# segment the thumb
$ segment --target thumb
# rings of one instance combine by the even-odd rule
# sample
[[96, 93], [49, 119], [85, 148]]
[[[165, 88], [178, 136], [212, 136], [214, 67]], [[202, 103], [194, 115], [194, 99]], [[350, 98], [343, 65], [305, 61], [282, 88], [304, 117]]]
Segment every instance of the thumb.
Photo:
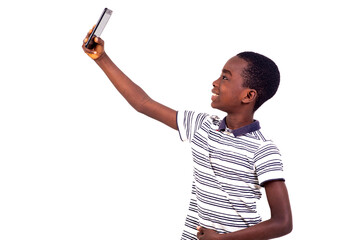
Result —
[[199, 226], [197, 226], [197, 232], [198, 230], [197, 235], [197, 239], [202, 239], [203, 235], [202, 237], [203, 233], [204, 235], [203, 228]]

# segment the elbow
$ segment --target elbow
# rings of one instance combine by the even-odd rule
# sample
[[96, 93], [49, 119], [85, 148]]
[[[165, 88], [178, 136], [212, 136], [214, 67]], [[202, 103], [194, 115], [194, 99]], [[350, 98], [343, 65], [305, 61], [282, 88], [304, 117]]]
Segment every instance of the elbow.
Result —
[[140, 101], [135, 103], [136, 104], [131, 104], [134, 109], [138, 112], [142, 114], [146, 114], [147, 116], [148, 112], [148, 104], [152, 99], [147, 96]]
[[277, 222], [278, 231], [282, 237], [283, 236], [286, 235], [292, 232], [293, 228], [292, 217], [286, 217], [288, 218], [284, 218], [278, 221]]
[[144, 105], [139, 104], [135, 105], [136, 104], [131, 104], [134, 109], [139, 113], [142, 113], [143, 114], [145, 110], [143, 106]]
[[286, 235], [292, 232], [293, 228], [292, 220], [291, 219], [288, 223], [284, 224], [283, 225], [282, 229], [283, 233], [283, 235]]
[[286, 217], [278, 218], [273, 218], [271, 219], [273, 224], [273, 231], [274, 229], [276, 230], [272, 232], [277, 236], [274, 237], [280, 237], [288, 234], [292, 232], [293, 228], [292, 217], [290, 216]]

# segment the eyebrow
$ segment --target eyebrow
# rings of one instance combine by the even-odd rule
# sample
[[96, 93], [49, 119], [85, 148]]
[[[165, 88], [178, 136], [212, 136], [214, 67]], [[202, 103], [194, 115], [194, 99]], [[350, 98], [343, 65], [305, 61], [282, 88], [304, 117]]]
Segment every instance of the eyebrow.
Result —
[[225, 69], [224, 70], [223, 68], [222, 73], [226, 73], [230, 75], [231, 77], [232, 75], [232, 74], [229, 70]]

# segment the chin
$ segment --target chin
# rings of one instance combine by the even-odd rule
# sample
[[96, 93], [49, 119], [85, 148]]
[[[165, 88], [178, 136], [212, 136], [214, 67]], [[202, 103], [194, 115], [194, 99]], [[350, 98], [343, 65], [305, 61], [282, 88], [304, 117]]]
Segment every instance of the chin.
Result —
[[217, 109], [219, 108], [215, 106], [217, 105], [212, 102], [211, 105], [212, 108]]
[[212, 102], [211, 105], [212, 108], [215, 109], [222, 111], [223, 111], [221, 108]]

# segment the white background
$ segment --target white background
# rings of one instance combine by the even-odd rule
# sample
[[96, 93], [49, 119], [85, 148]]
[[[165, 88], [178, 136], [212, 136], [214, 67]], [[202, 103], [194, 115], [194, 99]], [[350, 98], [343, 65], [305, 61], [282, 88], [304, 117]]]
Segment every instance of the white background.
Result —
[[[106, 51], [118, 66], [154, 99], [175, 109], [189, 109], [225, 116], [210, 108], [212, 82], [218, 77], [225, 62], [239, 52], [249, 50], [261, 53], [273, 59], [281, 70], [281, 85], [276, 96], [262, 107], [255, 116], [277, 144], [283, 154], [294, 219], [294, 231], [284, 239], [352, 239], [357, 236], [358, 194], [356, 190], [358, 126], [358, 30], [359, 15], [356, 1], [245, 1], [145, 0], [109, 1], [7, 1], [1, 5], [0, 62], [0, 240], [49, 239], [179, 239], [187, 210], [191, 183], [192, 166], [189, 145], [179, 141], [178, 133], [132, 110], [97, 66], [80, 48], [87, 32], [96, 22], [104, 7], [112, 8], [113, 14], [102, 36], [106, 43]], [[265, 219], [270, 217], [264, 197], [259, 206]]]

